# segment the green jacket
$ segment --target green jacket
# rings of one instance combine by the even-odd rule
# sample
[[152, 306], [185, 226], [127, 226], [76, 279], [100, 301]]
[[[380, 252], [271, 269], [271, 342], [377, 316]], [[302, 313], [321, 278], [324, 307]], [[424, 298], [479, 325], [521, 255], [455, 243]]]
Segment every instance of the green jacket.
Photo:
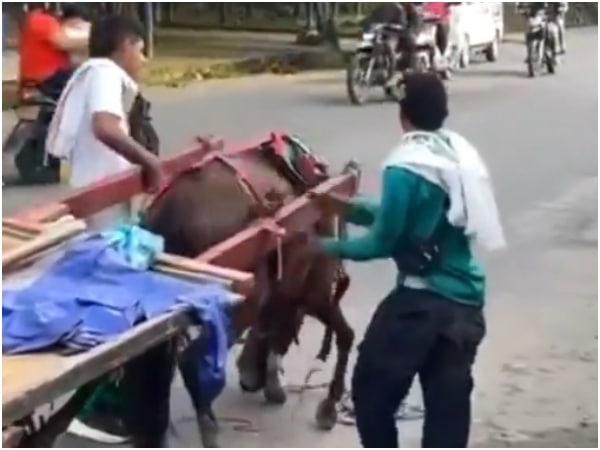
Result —
[[[448, 196], [440, 187], [406, 169], [398, 167], [389, 167], [384, 170], [383, 179], [382, 198], [380, 204], [364, 198], [353, 198], [344, 216], [348, 222], [369, 228], [363, 236], [341, 240], [323, 239], [323, 249], [328, 253], [348, 260], [363, 261], [385, 258], [396, 259], [394, 253], [400, 241], [418, 238], [425, 239], [430, 236], [441, 220], [447, 221], [445, 204]], [[485, 293], [485, 277], [481, 267], [472, 254], [471, 246], [462, 229], [455, 228], [448, 224], [449, 230], [440, 244], [441, 256], [440, 263], [423, 280], [426, 288], [445, 297], [460, 303], [472, 305], [483, 305]], [[397, 283], [403, 284], [404, 276], [400, 272]]]

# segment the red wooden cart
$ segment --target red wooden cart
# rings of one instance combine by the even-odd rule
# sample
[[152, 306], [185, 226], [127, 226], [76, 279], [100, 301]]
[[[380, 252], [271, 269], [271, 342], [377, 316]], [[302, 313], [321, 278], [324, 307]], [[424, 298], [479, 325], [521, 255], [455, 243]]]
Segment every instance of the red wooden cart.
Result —
[[[171, 313], [142, 324], [109, 343], [75, 356], [62, 356], [51, 353], [17, 356], [2, 356], [3, 377], [2, 396], [3, 446], [13, 447], [28, 446], [51, 446], [57, 437], [64, 432], [77, 411], [74, 405], [81, 405], [81, 396], [89, 395], [100, 377], [119, 367], [125, 362], [174, 335], [190, 325], [185, 313]], [[307, 230], [319, 220], [320, 214], [307, 193], [285, 205], [266, 221], [258, 221], [241, 232], [192, 259], [173, 257], [179, 265], [192, 272], [227, 283], [233, 291], [244, 297], [252, 289], [253, 277], [247, 271], [256, 260], [276, 248], [280, 239], [272, 234], [273, 223], [285, 230], [284, 241], [295, 233]], [[44, 224], [66, 215], [85, 218], [113, 205], [129, 200], [142, 192], [141, 176], [137, 170], [132, 170], [89, 186], [55, 202], [17, 214], [9, 222], [24, 230], [37, 231]], [[213, 150], [207, 143], [199, 143], [196, 147], [163, 162], [163, 168], [171, 176], [198, 163]], [[315, 188], [310, 193], [334, 193], [352, 195], [357, 191], [359, 179], [355, 171], [330, 178]], [[75, 390], [77, 394], [40, 424], [35, 425], [35, 432], [28, 428], [28, 420], [35, 410]]]

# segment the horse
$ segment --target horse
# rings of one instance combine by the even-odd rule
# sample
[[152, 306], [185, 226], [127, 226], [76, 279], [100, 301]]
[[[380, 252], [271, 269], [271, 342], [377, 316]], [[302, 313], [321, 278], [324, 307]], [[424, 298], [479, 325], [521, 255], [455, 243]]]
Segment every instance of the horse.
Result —
[[[305, 315], [313, 316], [326, 327], [317, 358], [325, 362], [330, 353], [334, 335], [336, 339], [337, 359], [327, 395], [318, 405], [316, 416], [317, 425], [322, 429], [331, 430], [337, 422], [337, 404], [343, 396], [349, 356], [354, 340], [354, 332], [341, 310], [340, 301], [349, 284], [349, 279], [340, 260], [310, 250], [306, 234], [290, 238], [265, 258], [258, 258], [251, 267], [243, 268], [255, 274], [255, 293], [245, 303], [245, 310], [235, 315], [233, 325], [236, 336], [240, 337], [248, 330], [243, 349], [237, 362], [242, 390], [248, 392], [262, 391], [268, 403], [285, 404], [286, 395], [281, 378], [282, 360], [292, 343], [296, 341]], [[166, 252], [186, 257], [194, 257], [243, 230], [257, 220], [271, 215], [282, 206], [328, 178], [326, 166], [311, 154], [298, 140], [274, 134], [267, 141], [237, 152], [211, 151], [202, 163], [175, 176], [165, 190], [157, 196], [145, 212], [144, 227], [164, 238]], [[216, 420], [211, 408], [196, 409], [200, 437], [205, 447], [218, 447]], [[323, 217], [308, 233], [313, 236], [332, 236], [338, 231], [334, 217]], [[281, 157], [288, 147], [299, 156], [294, 164]]]

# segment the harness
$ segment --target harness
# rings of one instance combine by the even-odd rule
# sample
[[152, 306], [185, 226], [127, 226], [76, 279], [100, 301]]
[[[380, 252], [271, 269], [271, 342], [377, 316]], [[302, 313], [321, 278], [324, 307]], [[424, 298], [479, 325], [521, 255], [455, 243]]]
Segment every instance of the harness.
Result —
[[[281, 251], [282, 241], [285, 234], [285, 229], [281, 228], [272, 217], [275, 212], [283, 206], [284, 200], [278, 193], [274, 192], [271, 185], [252, 172], [247, 156], [254, 154], [264, 155], [277, 171], [291, 183], [295, 193], [300, 195], [328, 178], [326, 163], [316, 157], [300, 139], [282, 133], [272, 132], [267, 140], [257, 145], [240, 147], [231, 150], [213, 151], [208, 151], [198, 163], [179, 174], [198, 171], [211, 162], [217, 162], [228, 168], [235, 176], [240, 186], [252, 201], [259, 219], [259, 226], [266, 231], [275, 235], [278, 241], [278, 280], [282, 276], [282, 258]], [[154, 198], [151, 202], [150, 207], [168, 192], [177, 177], [173, 177]]]

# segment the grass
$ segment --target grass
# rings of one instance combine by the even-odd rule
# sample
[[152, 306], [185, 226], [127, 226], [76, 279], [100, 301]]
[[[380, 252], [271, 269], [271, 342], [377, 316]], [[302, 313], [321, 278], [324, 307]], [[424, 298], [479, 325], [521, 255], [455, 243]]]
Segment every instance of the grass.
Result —
[[[155, 50], [155, 57], [149, 62], [144, 79], [144, 84], [154, 86], [180, 87], [192, 82], [209, 79], [222, 79], [262, 73], [289, 74], [305, 70], [325, 68], [340, 68], [344, 63], [343, 55], [320, 48], [298, 46], [294, 44], [295, 35], [286, 34], [210, 31], [200, 31], [163, 29], [157, 31]], [[3, 81], [3, 110], [14, 107], [16, 100], [16, 81]]]

